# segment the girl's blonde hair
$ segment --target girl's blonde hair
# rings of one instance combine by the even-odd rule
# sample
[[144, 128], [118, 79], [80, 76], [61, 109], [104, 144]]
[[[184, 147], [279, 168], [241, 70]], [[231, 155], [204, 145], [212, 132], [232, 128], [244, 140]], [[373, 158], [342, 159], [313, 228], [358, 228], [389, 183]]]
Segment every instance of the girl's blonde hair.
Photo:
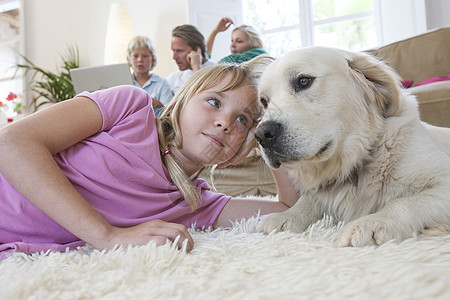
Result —
[[150, 70], [150, 71], [153, 70], [157, 63], [157, 60], [156, 49], [152, 41], [148, 37], [144, 36], [136, 36], [129, 42], [127, 50], [127, 59], [128, 63], [131, 63], [131, 53], [137, 49], [147, 49], [150, 51], [152, 58], [152, 66]]
[[[172, 147], [181, 148], [183, 143], [179, 121], [180, 113], [185, 105], [195, 94], [214, 87], [218, 85], [227, 75], [231, 75], [231, 80], [218, 92], [222, 92], [236, 89], [247, 81], [256, 89], [259, 82], [260, 75], [266, 66], [273, 61], [273, 58], [267, 55], [262, 55], [240, 65], [222, 64], [205, 68], [198, 71], [193, 74], [174, 97], [158, 120], [157, 121], [158, 135], [161, 154], [162, 153]], [[171, 155], [164, 155], [162, 159], [173, 181], [180, 190], [187, 202], [193, 210], [198, 206], [199, 196], [191, 180], [179, 165], [175, 161]], [[258, 111], [254, 113], [255, 122], [260, 117], [262, 110], [258, 104]]]
[[242, 31], [246, 36], [249, 44], [250, 49], [259, 48], [264, 48], [260, 33], [253, 27], [249, 25], [241, 25], [237, 27], [232, 31], [238, 30]]

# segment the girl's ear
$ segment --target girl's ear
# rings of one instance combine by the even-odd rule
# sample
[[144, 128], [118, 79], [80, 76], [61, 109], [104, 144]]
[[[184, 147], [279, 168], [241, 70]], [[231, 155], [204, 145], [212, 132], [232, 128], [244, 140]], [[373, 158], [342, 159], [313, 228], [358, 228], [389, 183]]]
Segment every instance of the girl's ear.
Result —
[[399, 75], [390, 67], [369, 54], [361, 53], [351, 53], [349, 59], [347, 59], [349, 67], [351, 68], [354, 79], [357, 81], [357, 86], [362, 88], [367, 100], [375, 102], [377, 106], [381, 111], [385, 117], [395, 116], [397, 114], [399, 107], [399, 100], [402, 94], [401, 87], [401, 81]]

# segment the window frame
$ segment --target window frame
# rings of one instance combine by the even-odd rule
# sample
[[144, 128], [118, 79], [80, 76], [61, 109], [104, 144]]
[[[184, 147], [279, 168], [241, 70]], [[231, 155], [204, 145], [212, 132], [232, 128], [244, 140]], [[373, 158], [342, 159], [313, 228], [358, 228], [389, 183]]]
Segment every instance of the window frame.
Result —
[[376, 35], [377, 45], [380, 45], [383, 40], [382, 33], [380, 24], [381, 22], [379, 10], [380, 5], [379, 0], [372, 0], [373, 4], [373, 10], [360, 13], [356, 13], [342, 16], [318, 20], [314, 20], [313, 14], [314, 16], [312, 0], [298, 0], [299, 10], [299, 18], [298, 23], [294, 25], [267, 29], [259, 29], [263, 36], [269, 34], [291, 31], [297, 29], [299, 29], [300, 38], [302, 47], [313, 46], [315, 43], [314, 31], [316, 26], [326, 25], [330, 24], [361, 19], [373, 16], [374, 19]]
[[[23, 0], [0, 0], [0, 11], [1, 13], [12, 10], [19, 9], [19, 34], [6, 38], [0, 39], [0, 46], [4, 46], [8, 47], [11, 46], [11, 48], [19, 53], [23, 53], [24, 46], [23, 45], [22, 29], [23, 27], [23, 19], [22, 14]], [[18, 94], [22, 94], [24, 89], [23, 82], [23, 72], [20, 70], [16, 70], [13, 75], [0, 75], [0, 83], [3, 84], [8, 83], [12, 83], [12, 85], [16, 86], [18, 90], [14, 90], [10, 91]], [[14, 46], [15, 42], [18, 46]], [[11, 68], [15, 67], [11, 64]]]

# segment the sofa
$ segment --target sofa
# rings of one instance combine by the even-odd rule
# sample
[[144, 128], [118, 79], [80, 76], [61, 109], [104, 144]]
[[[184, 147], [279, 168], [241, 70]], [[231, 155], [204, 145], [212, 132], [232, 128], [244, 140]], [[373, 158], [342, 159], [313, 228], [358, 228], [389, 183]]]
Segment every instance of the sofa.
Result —
[[[421, 120], [436, 126], [450, 127], [450, 81], [441, 81], [415, 86], [428, 79], [440, 76], [444, 77], [450, 75], [450, 27], [445, 27], [377, 48], [364, 51], [379, 58], [398, 72], [404, 82], [411, 86], [406, 88], [408, 92], [417, 96]], [[255, 151], [237, 165], [221, 169], [215, 169], [207, 168], [202, 171], [199, 176], [205, 179], [213, 189], [231, 196], [274, 196], [277, 192], [276, 185], [270, 169], [265, 163], [258, 151]]]
[[240, 196], [257, 196], [261, 197], [274, 196], [277, 194], [277, 187], [271, 170], [262, 158], [261, 154], [258, 149], [255, 149], [244, 159], [238, 165], [232, 165], [222, 169], [208, 167], [202, 170], [199, 176], [207, 181], [211, 188], [216, 191], [221, 192], [227, 195], [235, 197]]
[[[443, 27], [406, 39], [377, 48], [364, 51], [375, 56], [397, 71], [407, 85], [412, 85], [405, 89], [410, 93], [416, 95], [418, 101], [420, 116], [422, 120], [435, 126], [450, 127], [450, 82], [449, 78], [450, 70], [450, 27]], [[427, 81], [435, 81], [431, 83], [421, 84]], [[443, 81], [436, 81], [439, 79]]]

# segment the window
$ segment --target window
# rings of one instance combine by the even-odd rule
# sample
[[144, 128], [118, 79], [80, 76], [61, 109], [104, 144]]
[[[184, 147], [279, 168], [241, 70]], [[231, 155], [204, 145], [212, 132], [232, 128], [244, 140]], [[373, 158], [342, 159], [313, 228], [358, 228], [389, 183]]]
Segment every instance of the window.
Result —
[[279, 56], [293, 49], [314, 45], [342, 48], [351, 51], [358, 51], [378, 46], [377, 32], [375, 23], [374, 0], [242, 0], [243, 12], [243, 23], [254, 26], [262, 33], [265, 49], [274, 56]]
[[15, 74], [16, 70], [15, 66], [19, 61], [20, 44], [19, 29], [19, 15], [20, 1], [18, 0], [12, 1], [0, 0], [0, 101], [4, 100], [10, 92], [21, 94], [23, 89], [22, 84], [22, 79], [20, 74]]

